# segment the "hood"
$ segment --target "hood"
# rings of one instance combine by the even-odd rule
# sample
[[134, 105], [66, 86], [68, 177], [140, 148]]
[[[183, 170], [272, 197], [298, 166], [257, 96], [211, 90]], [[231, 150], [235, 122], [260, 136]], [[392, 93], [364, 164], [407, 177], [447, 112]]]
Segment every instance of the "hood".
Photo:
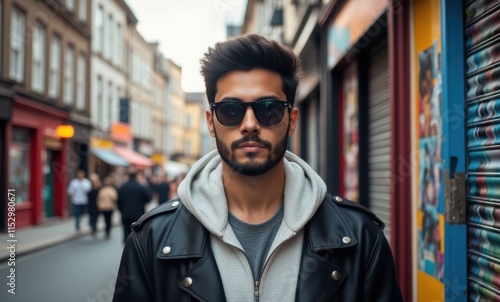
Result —
[[[204, 226], [210, 232], [218, 237], [222, 236], [228, 226], [228, 208], [222, 180], [222, 160], [217, 150], [213, 150], [198, 161], [190, 170], [178, 188], [178, 195], [185, 206]], [[297, 232], [310, 220], [325, 197], [326, 191], [326, 185], [317, 173], [305, 162], [291, 152], [287, 151], [284, 157], [285, 177], [284, 200], [284, 224], [293, 232]]]

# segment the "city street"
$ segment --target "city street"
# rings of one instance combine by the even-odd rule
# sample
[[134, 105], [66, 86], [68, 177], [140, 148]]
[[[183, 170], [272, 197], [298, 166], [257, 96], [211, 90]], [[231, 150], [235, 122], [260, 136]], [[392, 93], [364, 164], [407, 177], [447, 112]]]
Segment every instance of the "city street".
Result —
[[[18, 257], [15, 262], [15, 295], [8, 293], [8, 286], [10, 270], [13, 266], [9, 267], [7, 262], [1, 262], [0, 267], [0, 273], [2, 280], [0, 287], [0, 301], [17, 301], [21, 302], [30, 301], [48, 302], [57, 301], [111, 301], [118, 270], [119, 263], [123, 246], [122, 241], [122, 226], [113, 227], [111, 240], [105, 240], [103, 232], [99, 232], [95, 239], [88, 235], [33, 253]], [[128, 282], [124, 278], [122, 282]]]

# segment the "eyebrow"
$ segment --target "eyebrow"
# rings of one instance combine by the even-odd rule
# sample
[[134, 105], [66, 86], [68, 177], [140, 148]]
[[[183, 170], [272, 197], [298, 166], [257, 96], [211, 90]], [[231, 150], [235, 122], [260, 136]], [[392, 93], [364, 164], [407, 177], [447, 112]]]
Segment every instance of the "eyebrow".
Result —
[[[280, 100], [281, 100], [280, 98], [275, 95], [268, 95], [266, 96], [262, 96], [255, 99], [254, 101], [258, 101], [267, 99]], [[225, 97], [218, 101], [220, 102], [221, 101], [236, 100], [234, 101], [244, 102], [241, 98], [235, 97]]]

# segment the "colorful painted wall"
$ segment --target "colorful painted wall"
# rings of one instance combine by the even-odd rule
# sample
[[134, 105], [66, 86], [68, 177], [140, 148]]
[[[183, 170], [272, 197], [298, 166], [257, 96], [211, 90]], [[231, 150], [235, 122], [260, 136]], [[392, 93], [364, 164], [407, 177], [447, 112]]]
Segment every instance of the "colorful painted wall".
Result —
[[416, 229], [415, 227], [416, 247], [416, 287], [417, 301], [444, 301], [444, 286], [442, 281], [444, 274], [444, 217], [443, 170], [441, 154], [443, 139], [441, 92], [441, 46], [440, 23], [440, 0], [435, 0], [412, 1], [412, 10], [413, 48], [412, 53], [413, 93], [412, 97], [413, 111], [414, 135], [413, 152], [416, 156], [414, 175], [414, 202]]

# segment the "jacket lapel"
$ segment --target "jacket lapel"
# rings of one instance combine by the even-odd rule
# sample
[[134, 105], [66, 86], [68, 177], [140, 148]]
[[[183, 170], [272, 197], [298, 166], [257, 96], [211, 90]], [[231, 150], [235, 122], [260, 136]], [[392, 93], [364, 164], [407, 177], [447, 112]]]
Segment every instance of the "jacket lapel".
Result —
[[[182, 204], [171, 226], [166, 230], [161, 244], [157, 252], [157, 258], [166, 260], [183, 259], [185, 260], [191, 258], [193, 264], [186, 268], [187, 271], [178, 282], [179, 287], [194, 298], [201, 301], [225, 301], [225, 296], [218, 268], [214, 257], [210, 247], [210, 242], [207, 230], [201, 224]], [[185, 235], [190, 233], [190, 237]]]
[[343, 217], [340, 214], [331, 200], [329, 194], [306, 227], [306, 232], [304, 240], [304, 251], [302, 255], [300, 271], [297, 287], [296, 298], [298, 302], [328, 301], [332, 299], [337, 291], [348, 277], [348, 272], [339, 264], [335, 262], [335, 250], [348, 248], [357, 244], [357, 239]]

